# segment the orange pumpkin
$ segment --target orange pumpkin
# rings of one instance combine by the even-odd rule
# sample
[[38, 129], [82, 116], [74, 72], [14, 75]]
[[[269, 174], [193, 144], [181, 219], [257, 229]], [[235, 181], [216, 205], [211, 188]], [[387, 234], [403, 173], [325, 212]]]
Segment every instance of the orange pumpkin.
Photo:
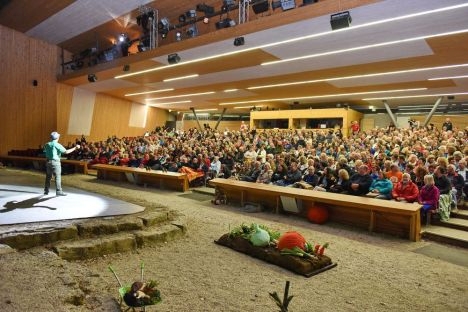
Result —
[[309, 208], [307, 213], [307, 217], [310, 222], [318, 224], [323, 224], [327, 221], [329, 216], [327, 208], [324, 207], [319, 205], [315, 205], [315, 206]]
[[300, 234], [294, 231], [290, 231], [285, 233], [279, 238], [278, 242], [277, 247], [280, 251], [285, 248], [289, 249], [293, 249], [294, 247], [298, 247], [303, 250], [305, 250], [305, 245], [306, 241], [304, 237]]

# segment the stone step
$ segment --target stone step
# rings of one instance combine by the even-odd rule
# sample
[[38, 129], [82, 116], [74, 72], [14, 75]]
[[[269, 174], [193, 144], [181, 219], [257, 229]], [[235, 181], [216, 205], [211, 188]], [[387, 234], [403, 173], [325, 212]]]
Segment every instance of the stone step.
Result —
[[59, 242], [53, 246], [53, 250], [62, 258], [66, 260], [77, 260], [94, 258], [115, 253], [121, 253], [131, 251], [158, 243], [163, 243], [174, 240], [183, 236], [186, 232], [186, 225], [184, 220], [176, 220], [171, 223], [165, 224], [159, 224], [140, 230], [112, 234], [97, 238], [90, 238]]
[[[157, 208], [134, 215], [129, 215], [81, 220], [74, 220], [29, 224], [25, 226], [17, 226], [3, 229], [0, 233], [0, 246], [4, 245], [16, 250], [22, 250], [40, 246], [56, 248], [55, 250], [69, 260], [90, 258], [104, 254], [127, 251], [134, 249], [153, 242], [173, 240], [186, 232], [186, 221], [185, 216], [165, 208]], [[3, 253], [9, 249], [2, 249]]]
[[462, 230], [446, 227], [435, 225], [427, 225], [422, 230], [422, 238], [439, 242], [441, 243], [453, 245], [465, 248], [468, 248], [468, 232]]
[[7, 231], [2, 233], [0, 236], [0, 243], [5, 244], [15, 249], [22, 250], [45, 245], [52, 244], [59, 241], [75, 239], [79, 237], [77, 228], [75, 225], [57, 226], [49, 226], [45, 225], [43, 226], [33, 226], [29, 229]]
[[137, 249], [136, 237], [131, 233], [118, 233], [99, 238], [94, 238], [60, 242], [53, 247], [54, 252], [58, 254], [62, 258], [66, 260], [74, 260], [89, 259], [115, 253], [119, 253], [131, 251]]

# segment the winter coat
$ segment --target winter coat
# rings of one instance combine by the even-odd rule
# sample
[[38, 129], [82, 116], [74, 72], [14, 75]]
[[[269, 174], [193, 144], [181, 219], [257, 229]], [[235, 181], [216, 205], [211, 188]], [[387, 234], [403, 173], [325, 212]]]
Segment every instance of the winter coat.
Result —
[[392, 191], [392, 197], [395, 199], [399, 197], [403, 197], [406, 201], [411, 203], [417, 200], [419, 195], [419, 191], [418, 186], [414, 183], [410, 181], [409, 181], [407, 185], [406, 186], [401, 182], [398, 183]]

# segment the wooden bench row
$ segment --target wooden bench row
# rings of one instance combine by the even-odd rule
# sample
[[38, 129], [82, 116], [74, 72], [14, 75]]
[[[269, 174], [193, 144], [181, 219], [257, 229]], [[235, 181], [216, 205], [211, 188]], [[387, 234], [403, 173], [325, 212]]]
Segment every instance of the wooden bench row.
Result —
[[[22, 156], [0, 155], [0, 161], [5, 164], [10, 164], [15, 167], [21, 167], [32, 166], [38, 170], [44, 170], [45, 168], [46, 158], [42, 157]], [[74, 166], [75, 172], [79, 172], [84, 174], [88, 174], [88, 162], [86, 161], [75, 160], [61, 159], [61, 164], [68, 164]]]
[[91, 165], [91, 169], [96, 169], [98, 179], [111, 180], [122, 182], [123, 181], [127, 181], [134, 184], [143, 185], [152, 185], [162, 189], [171, 189], [184, 192], [189, 191], [189, 182], [186, 174], [174, 172], [165, 172], [158, 170], [152, 170], [148, 171], [143, 168], [138, 168], [101, 164]]
[[[208, 182], [226, 195], [228, 201], [238, 201], [242, 206], [247, 202], [258, 203], [278, 213], [282, 211], [287, 212], [295, 212], [306, 217], [307, 207], [311, 207], [316, 204], [320, 204], [328, 209], [330, 221], [365, 228], [372, 232], [381, 232], [408, 238], [413, 241], [419, 241], [421, 227], [420, 213], [421, 205], [416, 203], [412, 204], [349, 195], [315, 191], [296, 188], [217, 178]], [[297, 204], [297, 211], [288, 207], [288, 202]]]

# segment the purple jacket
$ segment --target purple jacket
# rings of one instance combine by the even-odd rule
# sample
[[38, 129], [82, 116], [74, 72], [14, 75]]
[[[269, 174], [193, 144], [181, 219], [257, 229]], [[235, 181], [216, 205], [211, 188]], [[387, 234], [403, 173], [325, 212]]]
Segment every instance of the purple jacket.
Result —
[[439, 190], [435, 185], [431, 186], [426, 186], [426, 185], [421, 188], [421, 189], [419, 193], [418, 200], [419, 203], [424, 204], [428, 204], [435, 208], [438, 208], [438, 205], [440, 193]]

